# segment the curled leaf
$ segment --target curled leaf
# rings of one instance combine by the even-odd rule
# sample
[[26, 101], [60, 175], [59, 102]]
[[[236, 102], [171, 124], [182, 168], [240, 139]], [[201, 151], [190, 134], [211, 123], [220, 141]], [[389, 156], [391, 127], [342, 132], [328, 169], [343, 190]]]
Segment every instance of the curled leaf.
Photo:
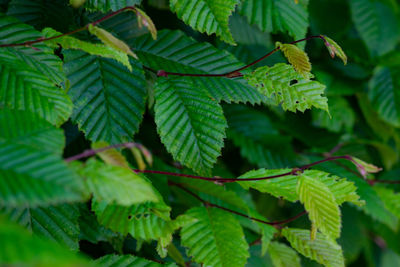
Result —
[[99, 38], [104, 44], [131, 56], [137, 59], [137, 57], [132, 51], [126, 43], [112, 35], [112, 34], [101, 28], [97, 27], [92, 24], [90, 24], [88, 28], [89, 32]]
[[157, 39], [157, 31], [155, 26], [153, 22], [149, 16], [143, 11], [140, 9], [136, 7], [135, 8], [135, 12], [138, 18], [138, 27], [141, 28], [144, 26], [147, 27], [150, 32], [152, 37], [154, 40]]
[[345, 66], [347, 63], [347, 57], [346, 55], [340, 46], [334, 41], [328, 37], [326, 36], [322, 36], [325, 42], [325, 46], [326, 46], [332, 58], [334, 58], [336, 54], [343, 62]]
[[136, 147], [132, 147], [131, 150], [132, 153], [135, 159], [135, 160], [137, 163], [139, 170], [144, 170], [146, 167], [146, 165], [143, 159], [142, 154], [141, 154], [139, 149]]
[[[108, 149], [97, 153], [98, 156], [105, 162], [111, 165], [123, 167], [129, 169], [129, 164], [126, 159], [117, 149], [113, 148], [114, 149]], [[109, 145], [108, 143], [103, 141], [99, 141], [99, 142], [92, 143], [92, 148], [95, 149], [100, 149], [106, 147], [110, 146]]]
[[307, 79], [310, 77], [311, 65], [311, 64], [308, 57], [306, 53], [295, 45], [291, 44], [283, 44], [277, 41], [276, 46], [276, 47], [280, 49], [282, 51], [289, 62], [295, 69], [295, 70], [305, 78]]
[[374, 165], [368, 163], [362, 160], [355, 157], [351, 157], [352, 159], [352, 161], [356, 166], [361, 175], [365, 178], [366, 178], [367, 174], [370, 173], [376, 173], [382, 170], [382, 168], [380, 168]]

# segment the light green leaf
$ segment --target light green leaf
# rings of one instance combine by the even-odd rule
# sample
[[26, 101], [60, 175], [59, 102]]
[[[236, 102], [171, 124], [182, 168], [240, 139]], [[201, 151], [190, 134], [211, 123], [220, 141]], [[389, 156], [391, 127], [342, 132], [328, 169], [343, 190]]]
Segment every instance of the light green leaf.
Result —
[[314, 260], [328, 267], [339, 267], [344, 266], [344, 260], [342, 250], [338, 244], [321, 234], [317, 233], [315, 241], [310, 239], [310, 231], [302, 229], [286, 228], [282, 230], [283, 237], [284, 235], [289, 242], [290, 242], [291, 246], [304, 256]]
[[319, 180], [303, 174], [298, 180], [297, 191], [301, 203], [303, 203], [310, 219], [314, 227], [318, 228], [321, 232], [330, 238], [335, 239], [340, 236], [341, 218], [340, 210], [333, 194], [325, 184]]
[[309, 60], [308, 55], [302, 50], [295, 45], [291, 44], [281, 44], [280, 42], [276, 42], [276, 47], [280, 49], [284, 54], [288, 61], [294, 68], [303, 78], [308, 79], [311, 73], [311, 64]]
[[83, 52], [74, 50], [64, 52], [65, 58], [64, 68], [71, 83], [71, 87], [68, 92], [75, 104], [72, 118], [86, 134], [86, 137], [94, 141], [104, 140], [112, 144], [132, 141], [132, 135], [138, 130], [143, 114], [145, 107], [146, 88], [143, 71], [138, 61], [130, 61], [134, 71], [130, 72], [124, 67], [113, 60], [89, 55]]
[[263, 94], [270, 98], [275, 105], [281, 104], [283, 109], [295, 112], [298, 110], [303, 112], [313, 106], [328, 112], [328, 107], [327, 98], [322, 95], [325, 89], [325, 86], [317, 81], [309, 80], [309, 78], [312, 78], [311, 73], [306, 79], [294, 70], [293, 66], [287, 64], [279, 63], [272, 67], [264, 66], [258, 68], [253, 72], [244, 76], [250, 85], [254, 86]]
[[90, 263], [80, 256], [71, 252], [66, 248], [59, 246], [57, 243], [34, 236], [26, 230], [19, 226], [6, 221], [4, 218], [0, 218], [0, 239], [2, 242], [0, 249], [0, 263], [7, 265], [19, 265], [23, 262], [25, 265], [40, 266], [66, 266], [90, 266]]
[[117, 267], [115, 266], [122, 267], [136, 266], [145, 267], [152, 267], [171, 266], [176, 266], [175, 264], [171, 264], [165, 265], [152, 261], [146, 259], [131, 255], [121, 255], [109, 254], [93, 261], [99, 266], [108, 267]]
[[[163, 70], [172, 72], [191, 73], [205, 74], [206, 73], [222, 73], [229, 72], [244, 65], [236, 60], [232, 55], [225, 51], [217, 49], [209, 43], [198, 43], [191, 38], [186, 36], [182, 32], [176, 31], [163, 30], [158, 32], [158, 37], [157, 41], [152, 40], [150, 36], [145, 36], [134, 39], [130, 43], [143, 64], [157, 70]], [[256, 90], [245, 82], [241, 77], [236, 78], [214, 77], [185, 77], [183, 78], [191, 82], [196, 86], [196, 90], [204, 90], [208, 91], [211, 97], [217, 101], [234, 102], [240, 102], [259, 103], [267, 99]]]
[[147, 202], [158, 202], [159, 199], [151, 183], [147, 181], [131, 170], [123, 167], [110, 165], [94, 160], [88, 160], [80, 173], [85, 179], [88, 189], [98, 201], [103, 201], [109, 203], [114, 203], [126, 206]]
[[57, 206], [50, 206], [45, 208], [41, 207], [33, 208], [8, 208], [6, 207], [0, 208], [0, 214], [5, 214], [9, 219], [18, 223], [34, 233], [34, 234], [56, 242], [73, 250], [79, 250], [78, 238], [80, 231], [78, 223], [79, 211], [77, 205], [62, 204]]
[[265, 254], [270, 248], [270, 246], [275, 242], [271, 242], [271, 241], [276, 233], [278, 232], [276, 228], [271, 225], [260, 223], [258, 223], [258, 225], [261, 229], [261, 255], [265, 255]]
[[123, 8], [127, 6], [132, 6], [137, 5], [141, 3], [141, 0], [86, 0], [85, 7], [87, 9], [91, 11], [99, 11], [106, 12], [111, 10], [115, 11], [119, 9]]
[[131, 56], [137, 59], [137, 56], [133, 53], [128, 45], [114, 36], [109, 32], [99, 27], [95, 26], [91, 23], [88, 28], [88, 31], [92, 34], [99, 38], [105, 45], [114, 49], [121, 52]]
[[276, 242], [271, 242], [268, 249], [268, 252], [274, 265], [274, 267], [301, 267], [301, 264], [299, 255], [290, 247], [282, 243]]
[[300, 175], [289, 175], [273, 179], [260, 180], [256, 181], [244, 181], [240, 182], [240, 178], [253, 178], [264, 177], [286, 173], [291, 171], [291, 169], [281, 169], [273, 170], [260, 169], [256, 170], [250, 171], [239, 177], [238, 182], [245, 189], [253, 188], [261, 192], [268, 193], [276, 197], [282, 197], [287, 200], [293, 202], [294, 202], [300, 199], [296, 191], [298, 180], [302, 175], [305, 175], [317, 179], [327, 186], [334, 196], [337, 204], [340, 205], [347, 201], [360, 206], [364, 205], [364, 201], [360, 200], [356, 192], [357, 188], [353, 182], [348, 181], [344, 178], [339, 177], [322, 171], [314, 170], [306, 170]]
[[[111, 165], [123, 167], [129, 169], [131, 169], [127, 160], [117, 149], [113, 148], [114, 149], [108, 149], [97, 153], [96, 155], [97, 155], [106, 163]], [[109, 146], [108, 142], [100, 141], [98, 142], [92, 143], [92, 149], [99, 149], [104, 148]]]
[[186, 214], [196, 219], [196, 222], [184, 226], [181, 231], [182, 246], [188, 247], [188, 255], [192, 256], [195, 262], [201, 263], [208, 266], [239, 266], [244, 266], [249, 255], [248, 250], [248, 245], [244, 237], [243, 231], [240, 225], [232, 215], [219, 209], [213, 208], [197, 207], [189, 210]]
[[247, 17], [250, 24], [255, 24], [263, 31], [276, 33], [277, 32], [287, 32], [295, 39], [300, 39], [306, 36], [308, 25], [308, 15], [307, 8], [302, 4], [295, 4], [293, 0], [244, 0], [239, 12]]
[[326, 46], [332, 58], [334, 58], [336, 54], [343, 62], [345, 66], [347, 63], [347, 57], [343, 50], [342, 49], [335, 41], [330, 38], [326, 36], [323, 36], [325, 42], [325, 46]]
[[[132, 66], [130, 65], [128, 56], [126, 53], [113, 48], [114, 47], [107, 46], [103, 44], [86, 42], [70, 36], [64, 36], [59, 38], [50, 40], [45, 42], [48, 45], [55, 48], [61, 45], [63, 49], [73, 49], [80, 50], [84, 51], [89, 54], [113, 59], [118, 61], [125, 66], [132, 72]], [[52, 37], [62, 34], [50, 28], [46, 28], [41, 31], [45, 37]]]
[[198, 31], [205, 32], [210, 36], [213, 32], [224, 41], [231, 44], [235, 44], [235, 43], [229, 30], [229, 18], [239, 1], [237, 0], [214, 0], [210, 1], [204, 0], [173, 0], [169, 2], [171, 10], [177, 14], [178, 18], [182, 19], [187, 24]]
[[398, 90], [398, 85], [400, 84], [400, 80], [398, 77], [400, 74], [400, 67], [396, 67], [390, 68], [386, 67], [378, 66], [374, 71], [373, 75], [369, 83], [368, 97], [371, 102], [373, 108], [378, 114], [381, 119], [390, 124], [396, 127], [400, 127], [400, 94]]
[[176, 160], [191, 168], [198, 173], [205, 174], [210, 174], [212, 166], [220, 154], [227, 125], [223, 113], [222, 109], [218, 103], [210, 98], [207, 93], [196, 87], [185, 79], [159, 78], [155, 86], [155, 120], [157, 125], [157, 129], [163, 143]]

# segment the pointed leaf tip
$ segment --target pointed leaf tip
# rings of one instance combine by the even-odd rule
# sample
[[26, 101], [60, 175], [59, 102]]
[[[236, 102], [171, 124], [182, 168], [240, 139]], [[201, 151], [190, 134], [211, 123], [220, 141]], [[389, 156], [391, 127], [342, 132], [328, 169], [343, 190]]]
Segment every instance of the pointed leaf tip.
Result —
[[343, 62], [345, 66], [347, 63], [347, 57], [346, 55], [340, 46], [333, 40], [326, 36], [322, 35], [321, 37], [323, 38], [325, 45], [327, 48], [332, 58], [334, 58], [336, 54]]
[[296, 71], [306, 79], [310, 79], [311, 77], [311, 64], [309, 60], [308, 55], [302, 50], [295, 45], [291, 44], [283, 44], [279, 42], [276, 42], [276, 47], [280, 49], [284, 54], [284, 55], [292, 66], [293, 66]]
[[371, 164], [366, 162], [362, 160], [355, 157], [351, 157], [352, 162], [355, 164], [358, 170], [363, 177], [366, 178], [369, 173], [376, 173], [381, 171], [383, 169]]

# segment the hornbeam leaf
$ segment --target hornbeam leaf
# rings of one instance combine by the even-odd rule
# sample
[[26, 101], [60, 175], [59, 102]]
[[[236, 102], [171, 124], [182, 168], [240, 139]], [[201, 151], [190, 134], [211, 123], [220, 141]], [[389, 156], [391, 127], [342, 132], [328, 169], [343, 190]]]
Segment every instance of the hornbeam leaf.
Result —
[[245, 75], [244, 78], [248, 81], [250, 85], [254, 86], [263, 94], [270, 98], [275, 105], [281, 104], [283, 109], [295, 112], [298, 110], [303, 112], [313, 106], [320, 109], [324, 110], [329, 113], [328, 108], [327, 97], [322, 96], [326, 86], [316, 81], [308, 80], [313, 77], [311, 74], [307, 74], [307, 80], [305, 78], [294, 70], [293, 66], [287, 64], [279, 63], [271, 67], [265, 66], [257, 68], [254, 72]]
[[98, 266], [109, 267], [117, 267], [115, 266], [122, 267], [136, 266], [145, 267], [155, 267], [170, 266], [168, 267], [177, 266], [174, 264], [170, 264], [166, 265], [162, 264], [132, 255], [123, 255], [109, 254], [107, 255], [97, 259], [94, 261]]
[[75, 104], [72, 116], [72, 121], [76, 123], [85, 133], [87, 138], [93, 141], [105, 141], [112, 144], [121, 143], [128, 141], [132, 141], [133, 134], [138, 130], [145, 108], [146, 88], [144, 75], [141, 64], [137, 61], [131, 60], [133, 71], [131, 72], [114, 60], [93, 56], [77, 50], [64, 51], [64, 68], [71, 83], [71, 87], [68, 92]]
[[[158, 32], [158, 38], [156, 42], [148, 35], [133, 39], [133, 38], [128, 42], [134, 49], [143, 64], [157, 70], [164, 70], [172, 72], [206, 74], [225, 73], [244, 66], [232, 55], [225, 51], [217, 49], [209, 43], [201, 43], [197, 42], [180, 31], [162, 30]], [[229, 103], [234, 102], [240, 102], [259, 103], [266, 101], [266, 97], [259, 93], [256, 89], [249, 85], [240, 77], [235, 78], [217, 77], [184, 77], [198, 88], [207, 91], [217, 102], [224, 101]]]
[[288, 32], [290, 36], [294, 37], [294, 39], [300, 39], [305, 37], [308, 26], [308, 14], [307, 9], [304, 5], [295, 3], [291, 0], [245, 0], [238, 11], [242, 14], [246, 16], [250, 24], [255, 24], [263, 31], [276, 33], [277, 32]]
[[203, 0], [172, 0], [170, 3], [170, 7], [173, 12], [177, 13], [177, 16], [184, 21], [184, 22], [200, 32], [205, 32], [210, 35], [210, 34], [214, 33], [224, 41], [231, 44], [236, 44], [229, 30], [229, 18], [239, 1], [237, 0], [215, 0], [211, 1]]
[[382, 200], [386, 208], [398, 218], [400, 219], [400, 193], [396, 193], [390, 188], [380, 187], [375, 186], [374, 189]]
[[128, 6], [132, 6], [140, 4], [141, 0], [86, 0], [85, 7], [87, 9], [91, 11], [99, 11], [106, 12], [111, 10], [115, 11]]
[[[85, 51], [89, 54], [113, 59], [118, 61], [125, 66], [132, 72], [132, 67], [129, 62], [129, 58], [126, 53], [109, 46], [102, 44], [98, 43], [96, 44], [80, 40], [76, 38], [69, 36], [64, 36], [59, 38], [46, 41], [44, 42], [48, 45], [55, 48], [61, 45], [63, 49], [73, 49]], [[47, 37], [52, 37], [62, 34], [50, 28], [46, 28], [41, 31]]]
[[244, 266], [249, 255], [248, 250], [248, 245], [244, 237], [243, 231], [239, 223], [231, 214], [216, 208], [196, 207], [186, 212], [187, 216], [193, 217], [196, 221], [184, 226], [181, 231], [181, 235], [182, 245], [188, 248], [188, 255], [193, 256], [195, 262], [201, 263], [207, 266], [213, 266], [217, 267], [222, 266], [226, 267], [231, 266]]
[[151, 34], [151, 35], [154, 40], [157, 39], [157, 30], [153, 22], [149, 16], [143, 11], [140, 9], [136, 7], [135, 8], [135, 12], [138, 17], [138, 24], [139, 28], [142, 28], [144, 26], [148, 29]]
[[155, 118], [158, 132], [168, 151], [173, 155], [174, 159], [178, 160], [198, 173], [205, 174], [210, 174], [212, 166], [220, 154], [227, 125], [221, 106], [216, 101], [211, 99], [207, 93], [196, 87], [185, 79], [159, 78], [155, 86]]
[[290, 247], [282, 243], [276, 242], [271, 242], [268, 249], [268, 252], [270, 256], [273, 263], [274, 267], [301, 267], [301, 264], [299, 255]]
[[280, 42], [276, 42], [276, 47], [280, 49], [282, 51], [289, 62], [299, 74], [300, 74], [306, 79], [310, 76], [311, 68], [311, 64], [309, 60], [308, 55], [302, 50], [295, 45], [291, 44], [281, 44]]
[[83, 266], [90, 266], [90, 262], [84, 258], [53, 242], [33, 235], [18, 225], [10, 223], [3, 218], [0, 218], [0, 238], [1, 242], [0, 253], [0, 261], [2, 265], [13, 266], [25, 265], [34, 266], [42, 266], [46, 267], [55, 266]]
[[300, 200], [304, 205], [310, 219], [314, 227], [319, 229], [322, 233], [334, 240], [340, 236], [341, 220], [341, 214], [337, 203], [336, 203], [334, 195], [325, 184], [317, 179], [314, 179], [304, 174], [298, 179], [297, 191]]
[[343, 50], [342, 49], [335, 41], [330, 38], [326, 36], [323, 36], [325, 42], [325, 46], [326, 46], [332, 58], [334, 58], [336, 54], [343, 62], [345, 66], [347, 63], [347, 57]]
[[159, 199], [152, 185], [147, 181], [131, 170], [124, 167], [109, 165], [90, 159], [80, 171], [80, 174], [84, 177], [90, 191], [98, 201], [104, 201], [108, 203], [114, 203], [125, 206], [147, 202], [158, 202]]
[[330, 267], [344, 267], [344, 260], [342, 250], [338, 244], [319, 233], [316, 234], [316, 239], [311, 241], [310, 237], [311, 235], [309, 230], [290, 228], [286, 228], [281, 231], [284, 237], [290, 242], [291, 246], [304, 256], [314, 260], [323, 265]]
[[[105, 162], [111, 165], [123, 167], [129, 169], [130, 167], [128, 162], [126, 159], [118, 150], [114, 148], [112, 149], [108, 149], [97, 153], [98, 156]], [[109, 145], [108, 143], [103, 141], [99, 141], [99, 142], [92, 143], [92, 149], [100, 149], [106, 147], [110, 146]]]
[[110, 47], [120, 51], [137, 59], [137, 56], [134, 54], [126, 43], [120, 40], [107, 31], [91, 24], [90, 24], [88, 28], [89, 32], [97, 37], [106, 45]]

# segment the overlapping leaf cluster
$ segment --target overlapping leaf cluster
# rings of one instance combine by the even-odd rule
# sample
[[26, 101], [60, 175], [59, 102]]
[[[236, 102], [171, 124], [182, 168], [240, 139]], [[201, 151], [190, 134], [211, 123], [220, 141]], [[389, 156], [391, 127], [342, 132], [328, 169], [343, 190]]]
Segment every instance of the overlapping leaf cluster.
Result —
[[[185, 266], [189, 263], [210, 266], [303, 266], [305, 257], [327, 266], [343, 266], [363, 257], [370, 261], [375, 257], [392, 266], [400, 261], [399, 229], [400, 199], [397, 187], [378, 185], [377, 178], [392, 184], [399, 172], [400, 78], [400, 6], [393, 1], [353, 0], [349, 1], [237, 0], [176, 0], [170, 1], [58, 0], [52, 1], [4, 0], [0, 5], [0, 264], [36, 266]], [[353, 157], [353, 162], [364, 177], [358, 177], [357, 168], [342, 162], [327, 162], [309, 169], [294, 167], [340, 154], [349, 154], [385, 167], [385, 172], [376, 177], [371, 176], [371, 166]], [[213, 182], [141, 172], [149, 168], [158, 171], [215, 177], [240, 177], [232, 183]], [[278, 221], [295, 215], [303, 209], [308, 214], [282, 228], [275, 228], [267, 221]], [[265, 63], [250, 64], [270, 50], [274, 53]], [[386, 246], [379, 252], [373, 247], [376, 240], [384, 240]], [[309, 35], [315, 39], [306, 46], [304, 42], [293, 42]], [[70, 156], [90, 150], [92, 158]], [[282, 174], [286, 175], [275, 179], [245, 180]], [[130, 143], [122, 148], [102, 149], [124, 142]], [[331, 14], [349, 17], [340, 22]], [[328, 57], [339, 57], [347, 67]], [[76, 29], [74, 34], [64, 34]]]

